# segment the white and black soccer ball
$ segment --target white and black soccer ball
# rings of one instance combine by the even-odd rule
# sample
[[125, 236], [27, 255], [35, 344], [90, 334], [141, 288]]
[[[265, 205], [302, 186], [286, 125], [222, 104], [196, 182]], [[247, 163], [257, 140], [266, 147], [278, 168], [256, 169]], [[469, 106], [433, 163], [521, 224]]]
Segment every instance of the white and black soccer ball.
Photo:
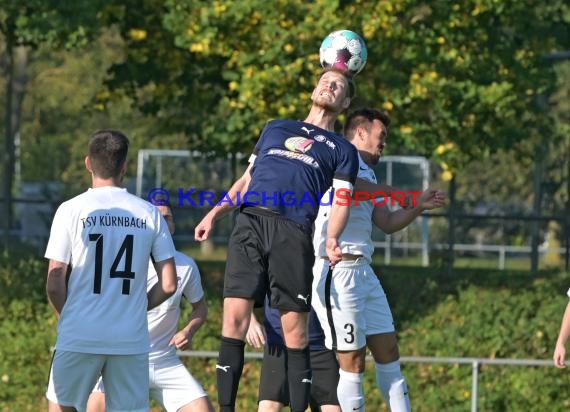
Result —
[[354, 32], [349, 30], [339, 30], [331, 33], [325, 37], [320, 46], [320, 60], [321, 66], [325, 69], [334, 69], [346, 72], [353, 76], [359, 73], [363, 68], [367, 60], [367, 50], [366, 45], [361, 36]]

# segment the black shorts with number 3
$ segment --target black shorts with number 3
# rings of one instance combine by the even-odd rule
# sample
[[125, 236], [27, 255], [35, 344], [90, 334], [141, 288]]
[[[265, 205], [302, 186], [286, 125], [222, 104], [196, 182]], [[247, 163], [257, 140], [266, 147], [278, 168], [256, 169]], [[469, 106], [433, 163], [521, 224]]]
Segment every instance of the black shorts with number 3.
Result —
[[310, 312], [311, 301], [312, 267], [314, 263], [314, 255], [311, 234], [300, 225], [271, 211], [254, 207], [246, 207], [238, 215], [229, 242], [224, 284], [224, 297], [237, 297], [255, 300], [255, 307], [262, 307], [268, 289], [271, 293], [271, 306], [283, 311]]

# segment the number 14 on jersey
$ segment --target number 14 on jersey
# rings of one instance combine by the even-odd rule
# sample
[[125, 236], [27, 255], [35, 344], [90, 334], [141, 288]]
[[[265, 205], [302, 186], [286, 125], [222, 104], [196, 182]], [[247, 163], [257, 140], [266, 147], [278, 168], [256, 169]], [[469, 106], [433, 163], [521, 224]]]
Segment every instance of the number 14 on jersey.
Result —
[[[109, 274], [110, 278], [123, 278], [122, 291], [122, 295], [128, 295], [130, 292], [130, 280], [135, 278], [135, 274], [131, 269], [132, 264], [133, 244], [134, 236], [131, 234], [126, 235], [115, 257], [110, 269]], [[89, 234], [89, 242], [95, 242], [95, 268], [93, 293], [100, 294], [101, 292], [103, 260], [104, 241], [103, 234]], [[124, 270], [118, 270], [118, 266], [124, 256]]]

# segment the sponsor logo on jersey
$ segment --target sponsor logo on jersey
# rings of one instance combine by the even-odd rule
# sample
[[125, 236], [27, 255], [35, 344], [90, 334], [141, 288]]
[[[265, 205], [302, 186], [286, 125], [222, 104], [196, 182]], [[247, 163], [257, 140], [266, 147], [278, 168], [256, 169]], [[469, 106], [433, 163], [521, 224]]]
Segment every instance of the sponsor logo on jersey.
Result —
[[324, 143], [332, 149], [334, 150], [336, 147], [336, 146], [333, 142], [328, 139], [323, 135], [317, 135], [314, 137], [315, 141], [317, 141], [323, 143]]
[[290, 137], [285, 142], [285, 147], [291, 151], [298, 153], [305, 153], [310, 150], [314, 142], [314, 140], [302, 137]]
[[275, 155], [292, 159], [295, 159], [303, 162], [315, 168], [320, 167], [316, 160], [312, 157], [308, 155], [291, 151], [279, 149], [270, 149], [267, 154], [270, 155]]

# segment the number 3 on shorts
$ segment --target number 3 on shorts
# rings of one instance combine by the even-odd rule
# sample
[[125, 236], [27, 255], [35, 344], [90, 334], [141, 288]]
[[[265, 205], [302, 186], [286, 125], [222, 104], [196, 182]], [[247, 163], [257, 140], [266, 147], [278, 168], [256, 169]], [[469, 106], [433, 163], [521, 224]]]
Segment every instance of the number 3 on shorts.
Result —
[[355, 341], [354, 330], [355, 329], [353, 324], [351, 323], [346, 323], [344, 326], [345, 331], [348, 336], [344, 338], [344, 341], [348, 344], [350, 344], [354, 342]]

